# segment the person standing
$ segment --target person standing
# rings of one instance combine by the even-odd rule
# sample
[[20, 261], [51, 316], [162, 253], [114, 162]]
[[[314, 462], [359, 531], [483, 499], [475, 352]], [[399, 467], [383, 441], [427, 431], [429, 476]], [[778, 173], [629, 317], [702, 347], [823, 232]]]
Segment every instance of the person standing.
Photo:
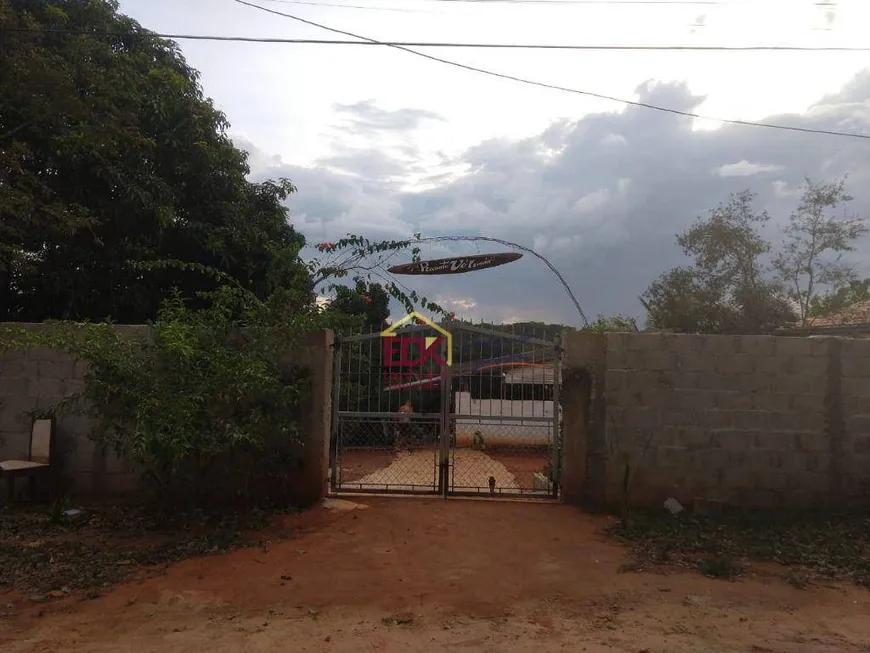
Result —
[[408, 399], [398, 408], [398, 429], [396, 445], [396, 449], [399, 450], [406, 448], [411, 450], [412, 421], [411, 416], [414, 412], [412, 403], [410, 399]]

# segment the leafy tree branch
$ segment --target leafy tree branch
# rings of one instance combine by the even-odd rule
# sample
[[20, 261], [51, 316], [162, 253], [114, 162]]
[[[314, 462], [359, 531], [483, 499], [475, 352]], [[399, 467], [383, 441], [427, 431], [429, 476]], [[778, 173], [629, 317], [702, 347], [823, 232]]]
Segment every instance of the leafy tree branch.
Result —
[[[820, 293], [820, 287], [848, 287], [855, 279], [855, 272], [852, 266], [843, 261], [843, 254], [854, 250], [854, 242], [868, 231], [865, 220], [859, 216], [846, 213], [845, 205], [853, 199], [846, 191], [844, 178], [832, 183], [816, 183], [807, 178], [800, 204], [790, 217], [784, 232], [785, 239], [781, 250], [774, 259], [774, 267], [779, 277], [786, 287], [788, 295], [798, 307], [801, 326], [805, 326]], [[831, 212], [837, 209], [843, 210], [841, 217]]]
[[363, 289], [375, 279], [386, 281], [383, 285], [377, 284], [409, 312], [415, 310], [418, 306], [435, 314], [447, 316], [453, 316], [437, 303], [398, 282], [393, 278], [387, 277], [385, 267], [388, 260], [400, 252], [411, 250], [412, 260], [419, 260], [421, 235], [416, 233], [412, 239], [398, 240], [372, 241], [362, 236], [350, 234], [337, 242], [322, 242], [315, 246], [324, 256], [309, 263], [313, 287], [324, 287], [327, 292], [339, 293], [344, 286], [337, 281], [345, 279], [353, 282], [353, 287]]

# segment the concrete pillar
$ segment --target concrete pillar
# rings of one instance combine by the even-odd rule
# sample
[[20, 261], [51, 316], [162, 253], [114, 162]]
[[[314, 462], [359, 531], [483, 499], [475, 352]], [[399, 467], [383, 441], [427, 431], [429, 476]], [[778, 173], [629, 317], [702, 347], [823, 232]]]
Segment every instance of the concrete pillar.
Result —
[[299, 450], [299, 466], [289, 481], [288, 494], [294, 504], [300, 507], [311, 506], [326, 496], [328, 489], [329, 450], [332, 407], [333, 352], [334, 334], [330, 329], [310, 334], [289, 357], [289, 361], [294, 365], [307, 367], [310, 371], [310, 390], [304, 407], [300, 431], [305, 440]]
[[606, 335], [588, 332], [574, 332], [566, 335], [564, 348], [562, 397], [563, 411], [563, 445], [562, 496], [565, 503], [591, 505], [603, 503], [606, 477], [606, 453], [603, 440], [604, 414], [605, 408], [603, 390], [606, 353]]

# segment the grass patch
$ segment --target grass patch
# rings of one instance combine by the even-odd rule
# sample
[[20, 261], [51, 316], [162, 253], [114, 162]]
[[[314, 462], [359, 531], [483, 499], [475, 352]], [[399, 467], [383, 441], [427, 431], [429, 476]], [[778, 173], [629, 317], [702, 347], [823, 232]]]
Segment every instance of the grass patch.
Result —
[[630, 545], [640, 566], [673, 565], [696, 569], [710, 577], [733, 579], [741, 575], [748, 562], [775, 562], [792, 568], [785, 578], [796, 587], [807, 587], [815, 578], [850, 579], [861, 585], [870, 587], [870, 518], [861, 516], [797, 514], [778, 512], [727, 511], [719, 514], [702, 515], [682, 514], [676, 516], [639, 512], [607, 529], [611, 536]]
[[731, 557], [719, 555], [713, 555], [704, 558], [698, 562], [698, 570], [706, 576], [713, 578], [721, 578], [729, 580], [733, 580], [738, 576], [742, 574], [745, 568]]
[[39, 595], [50, 592], [54, 595], [85, 591], [90, 595], [141, 572], [143, 568], [167, 564], [191, 557], [226, 552], [234, 548], [264, 545], [263, 540], [251, 534], [268, 526], [270, 514], [262, 511], [239, 514], [212, 514], [198, 513], [165, 518], [136, 507], [108, 507], [88, 508], [76, 517], [64, 516], [64, 503], [45, 507], [3, 508], [0, 512], [0, 570], [0, 588]]

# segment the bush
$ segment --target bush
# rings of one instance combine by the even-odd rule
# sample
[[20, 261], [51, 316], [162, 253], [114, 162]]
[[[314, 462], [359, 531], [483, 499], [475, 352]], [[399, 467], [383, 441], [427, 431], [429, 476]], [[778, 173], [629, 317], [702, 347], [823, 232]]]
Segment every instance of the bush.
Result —
[[286, 360], [289, 351], [304, 333], [321, 326], [318, 312], [281, 310], [279, 299], [265, 303], [253, 300], [245, 293], [228, 286], [213, 293], [209, 309], [189, 311], [178, 296], [166, 303], [146, 337], [131, 337], [110, 324], [51, 323], [51, 328], [39, 333], [21, 331], [17, 340], [21, 344], [60, 348], [88, 363], [85, 390], [62, 408], [77, 405], [97, 422], [92, 437], [105, 448], [111, 448], [141, 470], [144, 483], [163, 507], [198, 507], [241, 499], [244, 503], [287, 500], [280, 493], [298, 467], [300, 408], [308, 390], [309, 371]]

